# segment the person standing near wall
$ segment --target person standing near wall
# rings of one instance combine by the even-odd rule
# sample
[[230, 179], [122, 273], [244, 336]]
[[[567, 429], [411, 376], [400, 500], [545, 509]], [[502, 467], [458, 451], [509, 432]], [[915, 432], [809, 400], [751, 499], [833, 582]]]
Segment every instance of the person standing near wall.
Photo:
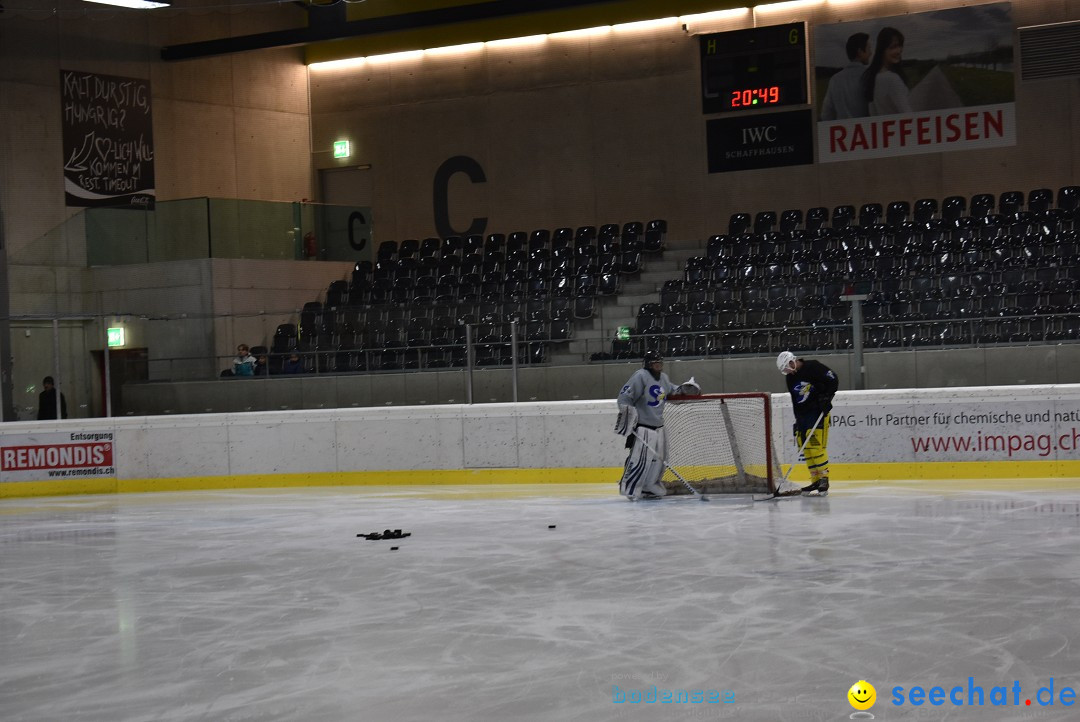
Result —
[[[54, 377], [50, 376], [46, 376], [43, 380], [43, 390], [39, 395], [39, 407], [37, 415], [37, 420], [54, 420], [57, 418], [56, 411], [58, 390], [55, 387]], [[62, 393], [59, 393], [61, 419], [68, 419], [68, 414], [66, 403], [66, 399]]]

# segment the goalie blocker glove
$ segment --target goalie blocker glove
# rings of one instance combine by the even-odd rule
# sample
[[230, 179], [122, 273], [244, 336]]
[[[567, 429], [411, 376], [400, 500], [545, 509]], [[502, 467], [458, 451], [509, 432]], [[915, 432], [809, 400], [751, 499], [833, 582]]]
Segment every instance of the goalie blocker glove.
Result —
[[701, 389], [693, 376], [690, 379], [682, 383], [676, 390], [677, 395], [701, 395]]
[[633, 434], [634, 430], [637, 425], [638, 415], [636, 408], [629, 405], [620, 405], [618, 414], [614, 430], [617, 435], [626, 436]]

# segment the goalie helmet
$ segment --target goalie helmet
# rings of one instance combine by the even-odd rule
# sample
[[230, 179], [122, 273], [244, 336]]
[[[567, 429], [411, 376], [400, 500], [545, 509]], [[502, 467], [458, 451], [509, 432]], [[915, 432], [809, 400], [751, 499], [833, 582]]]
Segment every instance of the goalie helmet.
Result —
[[780, 372], [785, 375], [794, 372], [797, 358], [791, 351], [783, 351], [778, 356], [776, 360], [777, 367]]
[[647, 368], [654, 363], [663, 363], [663, 357], [657, 351], [648, 351], [644, 354], [643, 363], [643, 367]]

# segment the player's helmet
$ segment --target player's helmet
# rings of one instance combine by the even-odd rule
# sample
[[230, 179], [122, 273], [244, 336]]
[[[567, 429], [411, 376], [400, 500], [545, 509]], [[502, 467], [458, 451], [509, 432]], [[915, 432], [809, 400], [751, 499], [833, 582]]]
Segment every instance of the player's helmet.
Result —
[[776, 363], [778, 369], [781, 373], [786, 375], [793, 372], [797, 358], [791, 351], [783, 351], [777, 356]]
[[643, 367], [648, 367], [654, 363], [663, 362], [663, 357], [657, 351], [648, 351], [644, 354], [643, 363]]

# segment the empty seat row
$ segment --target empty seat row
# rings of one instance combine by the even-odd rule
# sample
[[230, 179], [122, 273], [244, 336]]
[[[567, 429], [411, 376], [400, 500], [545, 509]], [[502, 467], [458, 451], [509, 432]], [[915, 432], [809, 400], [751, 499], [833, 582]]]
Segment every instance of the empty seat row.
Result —
[[[299, 352], [302, 373], [313, 374], [338, 374], [376, 371], [431, 370], [466, 366], [467, 360], [467, 348], [463, 345], [451, 345], [438, 347], [322, 350]], [[475, 346], [474, 364], [481, 366], [511, 365], [512, 360], [509, 344], [488, 344]], [[547, 344], [542, 342], [530, 342], [519, 344], [518, 363], [524, 365], [545, 363], [547, 359]], [[283, 373], [280, 364], [271, 358], [270, 374]]]
[[879, 203], [866, 203], [857, 208], [853, 205], [840, 205], [833, 208], [813, 207], [805, 213], [800, 209], [788, 209], [778, 215], [772, 211], [761, 211], [753, 215], [749, 213], [735, 213], [730, 216], [728, 232], [731, 236], [748, 232], [765, 233], [775, 230], [787, 232], [803, 228], [811, 230], [827, 226], [838, 229], [856, 225], [864, 227], [883, 223], [894, 227], [908, 221], [922, 224], [938, 218], [949, 223], [963, 216], [979, 218], [996, 214], [1008, 216], [1024, 212], [1041, 213], [1055, 209], [1064, 212], [1074, 212], [1080, 205], [1080, 186], [1062, 186], [1056, 193], [1050, 188], [1035, 189], [1025, 195], [1022, 191], [1006, 191], [997, 196], [987, 193], [972, 195], [970, 202], [963, 196], [949, 196], [939, 205], [935, 198], [919, 199], [912, 204], [907, 201], [899, 200], [883, 205]]
[[[801, 328], [780, 328], [766, 329], [744, 328], [694, 330], [663, 334], [653, 333], [612, 341], [610, 352], [593, 353], [592, 361], [639, 359], [647, 349], [672, 357], [705, 357], [774, 353], [784, 350], [797, 349], [804, 352], [849, 350], [853, 347], [851, 327], [842, 325], [820, 325]], [[864, 347], [876, 349], [965, 346], [969, 345], [1049, 343], [1080, 340], [1080, 317], [1072, 315], [1022, 318], [1001, 317], [960, 320], [912, 320], [868, 325], [865, 329]]]
[[946, 253], [975, 253], [989, 251], [995, 248], [1041, 248], [1040, 255], [1073, 256], [1080, 247], [1080, 231], [1064, 229], [1050, 229], [1041, 227], [1034, 231], [1014, 233], [999, 228], [994, 232], [962, 233], [930, 228], [918, 231], [883, 234], [844, 232], [745, 234], [739, 236], [715, 235], [707, 239], [704, 256], [694, 257], [710, 259], [712, 263], [728, 262], [753, 263], [806, 261], [855, 257], [928, 255]]
[[454, 236], [443, 239], [432, 237], [423, 240], [407, 239], [400, 242], [389, 240], [380, 243], [376, 252], [376, 261], [409, 261], [424, 265], [436, 265], [440, 259], [485, 256], [492, 253], [512, 253], [517, 251], [554, 250], [566, 248], [594, 247], [615, 242], [630, 243], [641, 242], [645, 251], [657, 252], [663, 249], [667, 231], [667, 220], [656, 219], [644, 224], [636, 221], [623, 224], [607, 224], [599, 226], [582, 226], [575, 229], [564, 227], [553, 230], [539, 229], [528, 233], [520, 231], [507, 234], [471, 235], [463, 238]]

